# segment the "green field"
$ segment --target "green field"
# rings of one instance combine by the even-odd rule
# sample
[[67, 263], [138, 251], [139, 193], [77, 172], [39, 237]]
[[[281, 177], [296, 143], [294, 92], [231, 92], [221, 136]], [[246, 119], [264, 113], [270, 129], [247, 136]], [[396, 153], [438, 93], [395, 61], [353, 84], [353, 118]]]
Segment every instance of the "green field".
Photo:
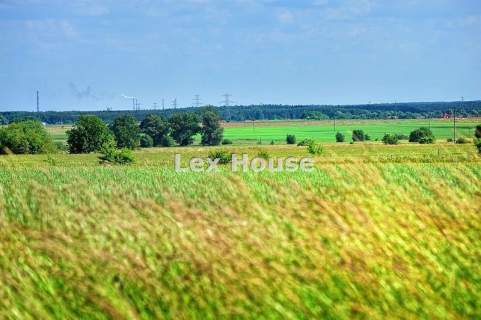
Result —
[[[352, 130], [361, 129], [371, 136], [372, 139], [381, 139], [387, 133], [403, 134], [408, 135], [412, 131], [421, 127], [426, 127], [431, 128], [436, 138], [443, 140], [453, 137], [453, 124], [452, 120], [444, 120], [437, 119], [433, 120], [345, 120], [337, 121], [334, 127], [334, 121], [281, 121], [251, 122], [228, 124], [225, 130], [225, 137], [235, 141], [246, 142], [261, 141], [268, 144], [272, 139], [276, 142], [285, 142], [286, 134], [295, 134], [298, 140], [300, 139], [311, 138], [321, 142], [335, 142], [335, 133], [340, 132], [345, 134], [347, 141], [350, 141]], [[457, 121], [457, 136], [472, 137], [474, 128], [480, 121], [476, 119], [463, 119]]]
[[[234, 318], [294, 319], [321, 318], [337, 319], [434, 318], [442, 319], [479, 318], [481, 313], [481, 160], [473, 146], [442, 143], [427, 146], [408, 144], [388, 147], [378, 143], [326, 144], [322, 155], [315, 158], [315, 172], [273, 173], [231, 173], [226, 165], [217, 173], [178, 173], [173, 170], [173, 155], [180, 152], [184, 157], [205, 156], [212, 148], [155, 148], [136, 152], [137, 163], [126, 167], [100, 165], [96, 155], [13, 155], [0, 157], [0, 319], [80, 318], [87, 319], [201, 319]], [[307, 156], [305, 147], [279, 145], [227, 147], [227, 151], [255, 155], [266, 151], [271, 157]]]
[[[267, 144], [274, 140], [277, 143], [285, 143], [286, 134], [295, 134], [298, 140], [310, 138], [320, 142], [335, 142], [335, 135], [338, 131], [344, 133], [347, 141], [351, 140], [352, 130], [358, 129], [362, 129], [374, 139], [380, 139], [387, 133], [392, 133], [409, 135], [410, 132], [423, 126], [431, 128], [436, 138], [441, 140], [445, 140], [453, 137], [453, 124], [452, 120], [434, 119], [430, 120], [338, 120], [334, 129], [334, 121], [273, 121], [237, 122], [224, 124], [225, 130], [225, 138], [233, 140], [235, 144], [250, 144], [260, 142]], [[477, 124], [481, 123], [481, 119], [461, 119], [457, 121], [457, 136], [472, 137], [474, 128]], [[56, 125], [47, 127], [56, 141], [66, 141], [66, 136], [65, 132], [72, 126], [62, 126]], [[195, 140], [200, 143], [200, 136]]]

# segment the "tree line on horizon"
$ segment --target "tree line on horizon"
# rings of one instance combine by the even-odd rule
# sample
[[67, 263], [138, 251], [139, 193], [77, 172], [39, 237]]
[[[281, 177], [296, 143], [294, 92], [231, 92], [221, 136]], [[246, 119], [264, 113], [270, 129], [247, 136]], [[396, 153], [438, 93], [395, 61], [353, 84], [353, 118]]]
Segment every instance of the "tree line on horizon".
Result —
[[[455, 110], [457, 117], [481, 117], [481, 101], [468, 101], [464, 102], [445, 102], [377, 104], [336, 106], [330, 105], [257, 105], [221, 107], [214, 107], [220, 117], [226, 121], [273, 120], [288, 120], [297, 119], [316, 120], [339, 119], [405, 119], [428, 118], [441, 118], [445, 116], [451, 117]], [[19, 119], [32, 118], [48, 124], [71, 124], [76, 122], [80, 116], [88, 114], [95, 115], [107, 123], [111, 123], [118, 117], [128, 114], [140, 121], [150, 114], [161, 116], [169, 118], [178, 113], [192, 112], [197, 113], [199, 108], [184, 108], [180, 109], [152, 110], [143, 110], [133, 111], [129, 110], [109, 111], [49, 111], [37, 113], [33, 112], [0, 112], [0, 124], [7, 124]]]

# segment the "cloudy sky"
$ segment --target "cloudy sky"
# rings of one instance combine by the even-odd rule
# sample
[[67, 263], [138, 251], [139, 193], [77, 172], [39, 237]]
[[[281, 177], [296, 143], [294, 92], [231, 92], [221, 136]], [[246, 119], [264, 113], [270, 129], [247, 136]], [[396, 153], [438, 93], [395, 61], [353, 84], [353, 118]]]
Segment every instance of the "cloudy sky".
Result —
[[110, 107], [116, 109], [128, 108], [132, 102], [122, 96], [136, 96], [144, 108], [165, 100], [166, 107], [176, 97], [180, 106], [191, 106], [194, 94], [200, 94], [203, 103], [220, 104], [223, 93], [230, 93], [238, 104], [276, 103], [295, 104], [345, 104], [405, 101], [433, 101], [481, 98], [481, 0], [155, 0], [0, 0], [0, 110], [33, 110], [35, 106], [35, 90], [40, 90], [42, 108], [53, 110], [89, 110]]

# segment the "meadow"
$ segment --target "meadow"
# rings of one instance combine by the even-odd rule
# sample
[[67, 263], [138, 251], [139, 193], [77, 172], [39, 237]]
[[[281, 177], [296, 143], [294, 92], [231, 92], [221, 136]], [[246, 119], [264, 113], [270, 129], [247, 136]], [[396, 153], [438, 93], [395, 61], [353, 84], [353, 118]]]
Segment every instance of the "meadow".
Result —
[[[388, 147], [378, 143], [325, 144], [323, 153], [315, 158], [315, 172], [271, 173], [232, 173], [226, 165], [217, 173], [178, 173], [173, 170], [173, 155], [180, 152], [184, 158], [204, 156], [217, 147], [155, 148], [136, 152], [137, 162], [130, 166], [100, 166], [96, 155], [13, 155], [0, 157], [0, 318], [11, 319], [75, 318], [94, 319], [205, 319], [226, 318], [297, 319], [320, 318], [334, 319], [437, 318], [443, 319], [476, 318], [481, 316], [481, 160], [473, 146], [442, 143], [425, 146], [409, 144]], [[304, 147], [280, 145], [221, 147], [231, 152], [253, 155], [264, 152], [273, 157], [308, 155]]]

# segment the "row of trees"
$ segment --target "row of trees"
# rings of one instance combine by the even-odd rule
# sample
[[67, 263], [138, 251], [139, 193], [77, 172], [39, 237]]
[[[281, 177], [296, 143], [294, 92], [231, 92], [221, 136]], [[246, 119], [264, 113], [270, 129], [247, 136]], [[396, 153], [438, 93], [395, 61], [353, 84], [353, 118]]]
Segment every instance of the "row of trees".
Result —
[[[220, 107], [216, 108], [222, 118], [228, 121], [263, 120], [302, 119], [320, 120], [327, 119], [383, 119], [396, 118], [403, 119], [426, 118], [440, 118], [444, 114], [451, 115], [455, 108], [458, 117], [481, 117], [481, 101], [457, 102], [411, 103], [392, 103], [336, 106], [332, 105], [256, 105]], [[73, 123], [78, 120], [80, 116], [88, 114], [96, 115], [106, 122], [111, 123], [117, 118], [126, 114], [130, 114], [140, 121], [151, 113], [169, 118], [179, 112], [197, 112], [198, 108], [187, 108], [179, 110], [177, 109], [157, 110], [121, 111], [106, 111], [88, 112], [72, 111], [58, 112], [52, 111], [36, 113], [32, 112], [0, 112], [0, 125], [3, 121], [9, 123], [16, 119], [30, 117], [49, 124], [64, 124]]]
[[153, 114], [148, 115], [139, 123], [136, 118], [128, 114], [117, 118], [109, 126], [99, 118], [93, 115], [81, 116], [72, 129], [67, 132], [68, 137], [67, 141], [70, 153], [87, 153], [100, 151], [107, 146], [114, 146], [118, 148], [134, 149], [140, 147], [167, 147], [172, 146], [176, 143], [182, 146], [193, 144], [195, 135], [201, 134], [201, 145], [219, 145], [223, 139], [223, 129], [220, 125], [220, 117], [214, 108], [208, 107], [197, 113], [176, 113], [169, 119]]

